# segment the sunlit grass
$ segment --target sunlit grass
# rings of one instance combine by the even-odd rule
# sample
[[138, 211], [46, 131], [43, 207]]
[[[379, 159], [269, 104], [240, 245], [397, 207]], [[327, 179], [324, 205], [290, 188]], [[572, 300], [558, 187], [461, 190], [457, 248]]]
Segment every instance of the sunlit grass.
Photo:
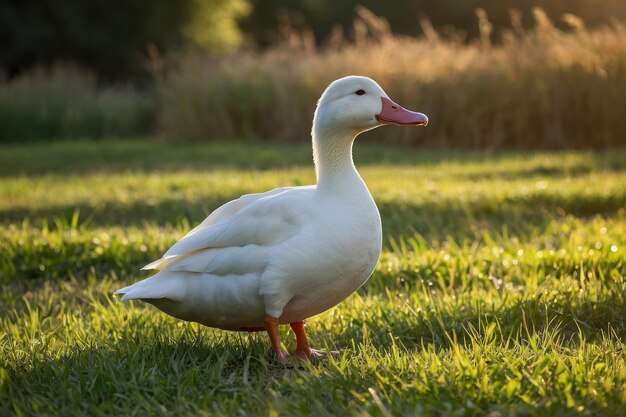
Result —
[[[623, 416], [626, 406], [626, 261], [626, 155], [623, 150], [604, 153], [423, 153], [398, 148], [357, 144], [355, 159], [381, 209], [385, 233], [385, 250], [372, 278], [360, 291], [334, 309], [308, 322], [308, 330], [315, 347], [340, 350], [340, 356], [308, 365], [284, 367], [275, 363], [265, 336], [218, 331], [175, 320], [141, 303], [121, 303], [110, 294], [117, 288], [146, 275], [137, 270], [162, 252], [216, 206], [240, 194], [287, 184], [305, 184], [313, 181], [309, 147], [226, 144], [179, 146], [132, 141], [122, 143], [42, 145], [3, 147], [0, 157], [0, 410], [9, 415], [51, 414], [62, 415], [329, 415], [534, 415], [538, 416], [593, 415]], [[284, 328], [285, 344], [293, 349], [294, 339]]]

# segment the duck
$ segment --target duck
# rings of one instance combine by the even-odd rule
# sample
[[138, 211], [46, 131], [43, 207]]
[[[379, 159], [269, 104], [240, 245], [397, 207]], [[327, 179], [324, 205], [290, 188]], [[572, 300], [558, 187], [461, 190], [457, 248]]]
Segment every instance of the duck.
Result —
[[287, 186], [264, 192], [244, 195], [219, 207], [175, 244], [159, 259], [145, 266], [143, 270], [153, 271], [154, 275], [114, 292], [124, 300], [141, 300], [176, 318], [214, 328], [236, 331], [266, 331], [278, 363], [287, 363], [291, 357], [282, 347], [278, 325], [289, 324], [296, 337], [295, 356], [307, 359], [323, 354], [311, 348], [304, 327], [306, 320], [334, 307], [362, 286], [372, 275], [382, 250], [382, 228], [380, 215], [374, 200], [353, 162], [352, 149], [356, 137], [363, 132], [388, 124], [426, 126], [429, 118], [422, 113], [408, 110], [395, 103], [374, 80], [361, 76], [348, 76], [332, 82], [321, 95], [314, 113], [311, 133], [316, 184], [307, 186]]

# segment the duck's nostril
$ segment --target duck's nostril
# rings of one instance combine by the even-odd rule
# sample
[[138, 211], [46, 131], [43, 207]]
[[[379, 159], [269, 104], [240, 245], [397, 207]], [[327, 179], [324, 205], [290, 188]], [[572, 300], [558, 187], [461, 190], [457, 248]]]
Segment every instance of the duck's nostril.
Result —
[[399, 108], [396, 106], [392, 106], [392, 109], [396, 110]]

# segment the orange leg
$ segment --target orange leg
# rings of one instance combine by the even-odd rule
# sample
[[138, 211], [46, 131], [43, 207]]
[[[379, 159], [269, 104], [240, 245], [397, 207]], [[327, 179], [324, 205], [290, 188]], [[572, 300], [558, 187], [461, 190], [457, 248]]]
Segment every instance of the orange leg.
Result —
[[306, 333], [304, 327], [304, 321], [299, 321], [290, 324], [290, 325], [296, 336], [297, 344], [296, 350], [296, 354], [303, 357], [307, 359], [311, 359], [312, 351], [310, 347]]
[[284, 364], [288, 362], [288, 354], [282, 349], [279, 332], [278, 325], [278, 319], [270, 316], [266, 314], [264, 319], [265, 329], [268, 334], [273, 348], [275, 352], [276, 358], [277, 361]]

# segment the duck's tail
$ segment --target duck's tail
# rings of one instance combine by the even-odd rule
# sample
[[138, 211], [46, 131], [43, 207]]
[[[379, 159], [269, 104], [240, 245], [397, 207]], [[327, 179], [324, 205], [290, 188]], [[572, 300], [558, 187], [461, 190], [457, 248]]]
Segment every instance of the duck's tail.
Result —
[[172, 255], [168, 256], [165, 256], [152, 262], [145, 266], [140, 269], [143, 270], [166, 270], [168, 266], [175, 263], [180, 260], [181, 257], [176, 255]]
[[182, 301], [186, 291], [186, 287], [183, 280], [178, 274], [165, 272], [160, 272], [155, 275], [131, 285], [115, 291], [114, 295], [121, 295], [121, 301], [140, 299], [146, 300], [153, 299], [169, 299], [173, 301]]

